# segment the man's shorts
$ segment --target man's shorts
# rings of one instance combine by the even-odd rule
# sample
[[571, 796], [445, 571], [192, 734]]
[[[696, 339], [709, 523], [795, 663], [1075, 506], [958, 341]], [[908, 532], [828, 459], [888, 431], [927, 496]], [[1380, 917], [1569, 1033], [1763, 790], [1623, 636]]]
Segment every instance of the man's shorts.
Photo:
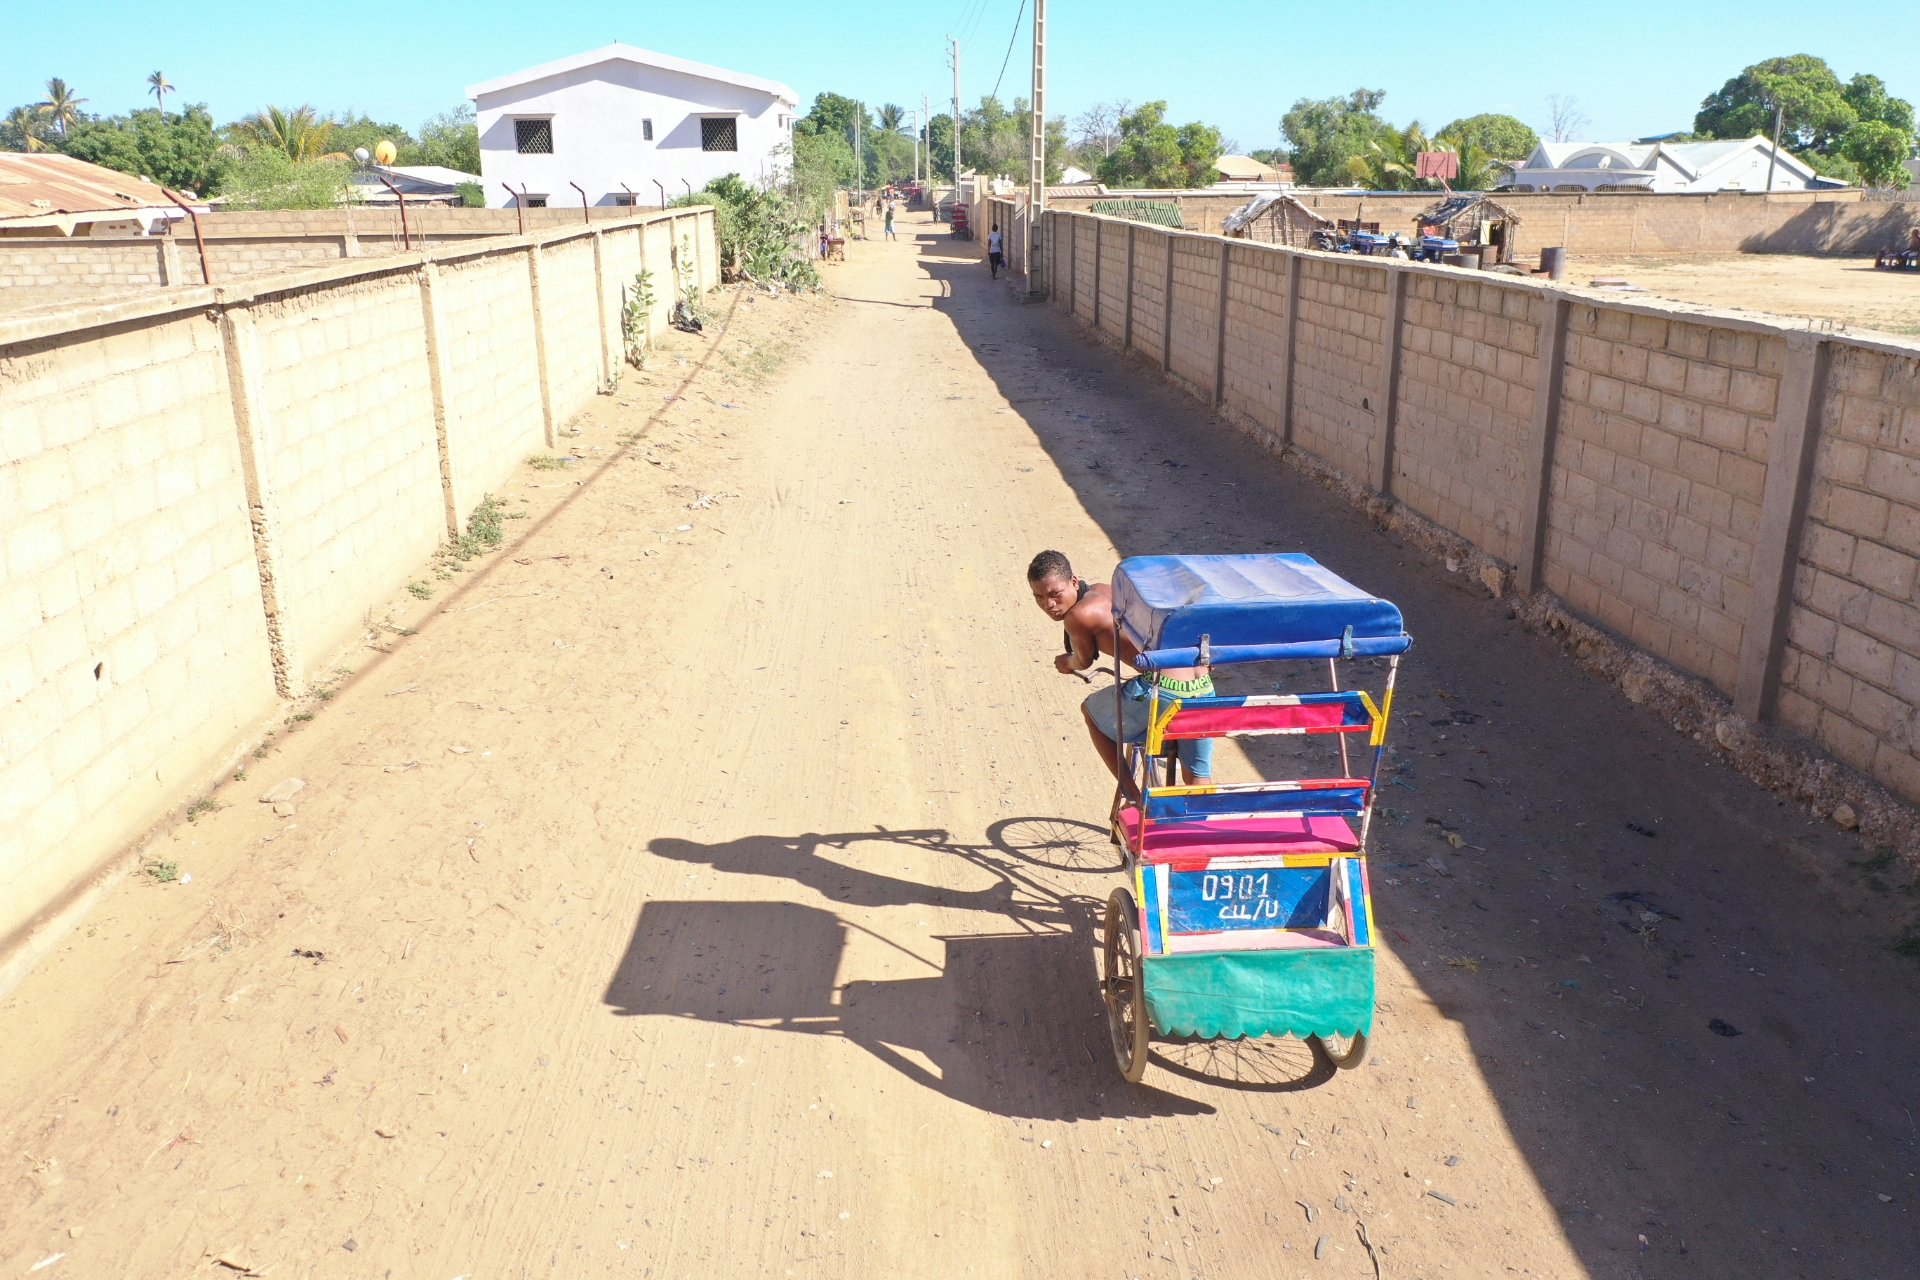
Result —
[[[1121, 707], [1122, 720], [1119, 733], [1115, 727], [1116, 698], [1112, 688], [1102, 688], [1090, 694], [1083, 702], [1083, 709], [1096, 728], [1109, 739], [1131, 743], [1144, 742], [1148, 723], [1149, 689], [1140, 677], [1132, 677], [1122, 686]], [[1175, 743], [1181, 763], [1192, 777], [1211, 778], [1212, 739], [1189, 739]]]
[[991, 264], [995, 269], [1003, 264], [1003, 253], [995, 251], [989, 254]]

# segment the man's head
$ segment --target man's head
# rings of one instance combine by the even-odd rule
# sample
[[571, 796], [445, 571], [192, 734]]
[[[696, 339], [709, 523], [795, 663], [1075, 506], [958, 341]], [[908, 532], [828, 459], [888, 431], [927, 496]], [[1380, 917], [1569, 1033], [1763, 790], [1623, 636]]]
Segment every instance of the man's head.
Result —
[[1036, 603], [1055, 621], [1061, 621], [1079, 600], [1080, 584], [1067, 558], [1059, 551], [1047, 550], [1035, 556], [1029, 565], [1027, 578]]
[[991, 230], [997, 233], [1000, 229], [998, 224], [992, 224]]

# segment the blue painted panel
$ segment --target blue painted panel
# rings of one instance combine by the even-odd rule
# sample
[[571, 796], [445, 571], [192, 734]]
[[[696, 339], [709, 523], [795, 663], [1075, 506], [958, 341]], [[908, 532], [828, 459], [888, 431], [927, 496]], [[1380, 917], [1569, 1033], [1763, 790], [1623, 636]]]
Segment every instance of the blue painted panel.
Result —
[[1330, 877], [1327, 867], [1291, 868], [1276, 867], [1233, 871], [1172, 871], [1169, 879], [1168, 928], [1174, 934], [1240, 929], [1304, 928], [1324, 925], [1328, 912]]

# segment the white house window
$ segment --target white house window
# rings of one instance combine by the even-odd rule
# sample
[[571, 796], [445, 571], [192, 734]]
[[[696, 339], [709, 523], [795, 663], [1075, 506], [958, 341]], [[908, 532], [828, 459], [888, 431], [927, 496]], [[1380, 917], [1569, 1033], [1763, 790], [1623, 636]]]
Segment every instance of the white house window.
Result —
[[548, 208], [548, 196], [544, 194], [527, 194], [524, 199], [525, 208]]
[[550, 118], [534, 119], [518, 119], [514, 120], [517, 152], [521, 154], [553, 154], [552, 123]]
[[637, 197], [630, 193], [616, 193], [611, 195], [612, 204], [617, 207], [635, 207], [637, 203]]
[[642, 137], [644, 141], [654, 141], [654, 128], [652, 119], [644, 117], [641, 121], [641, 127]]
[[701, 121], [702, 149], [706, 152], [738, 152], [736, 120], [732, 117], [703, 117]]

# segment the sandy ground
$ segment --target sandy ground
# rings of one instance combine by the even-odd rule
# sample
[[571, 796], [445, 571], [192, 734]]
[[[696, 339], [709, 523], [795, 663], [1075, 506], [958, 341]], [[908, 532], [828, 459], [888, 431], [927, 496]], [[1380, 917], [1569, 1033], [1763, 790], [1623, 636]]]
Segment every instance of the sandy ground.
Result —
[[[311, 721], [287, 721], [214, 810], [157, 845], [192, 882], [132, 876], [0, 1008], [0, 1276], [550, 1277], [1056, 1277], [1911, 1276], [1920, 1238], [1919, 973], [1887, 948], [1907, 895], [1881, 881], [1856, 841], [1777, 802], [1520, 631], [1503, 605], [1383, 534], [1154, 380], [989, 282], [972, 249], [911, 218], [898, 244], [859, 244], [822, 301], [719, 294], [719, 322], [596, 407], [571, 443], [584, 462], [516, 476], [514, 541], [419, 601], [403, 595]], [[1296, 1042], [1160, 1044], [1143, 1087], [1122, 1084], [1108, 1059], [1096, 975], [1098, 906], [1119, 880], [1099, 829], [1109, 794], [1076, 715], [1084, 685], [1051, 669], [1058, 633], [1026, 598], [1021, 569], [1045, 545], [1103, 577], [1119, 553], [1303, 548], [1403, 605], [1412, 631], [1373, 877], [1383, 942], [1373, 1058], [1337, 1075]], [[1223, 747], [1221, 774], [1244, 777], [1307, 762]], [[287, 777], [306, 781], [287, 817], [255, 801]], [[1241, 669], [1228, 688], [1282, 682], [1277, 671]]]
[[1744, 309], [1830, 322], [1849, 329], [1881, 331], [1906, 335], [1920, 334], [1920, 272], [1875, 270], [1872, 259], [1763, 254], [1735, 254], [1668, 258], [1653, 256], [1578, 257], [1569, 260], [1567, 282], [1583, 286], [1596, 277], [1623, 278], [1657, 296], [1706, 305]]

